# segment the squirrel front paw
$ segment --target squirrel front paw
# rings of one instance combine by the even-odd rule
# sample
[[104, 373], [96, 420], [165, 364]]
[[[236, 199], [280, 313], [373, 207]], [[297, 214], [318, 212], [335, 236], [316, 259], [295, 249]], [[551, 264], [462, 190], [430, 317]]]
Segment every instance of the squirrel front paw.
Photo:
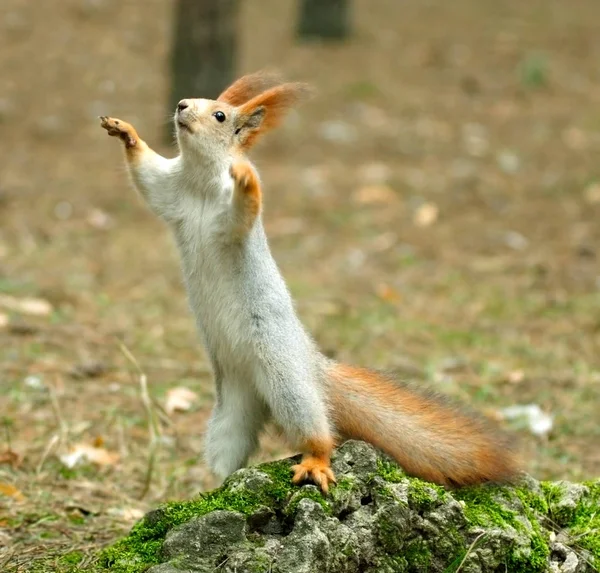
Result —
[[107, 130], [109, 136], [118, 136], [124, 143], [127, 148], [132, 148], [137, 144], [138, 138], [136, 130], [128, 123], [121, 120], [104, 116], [100, 116], [101, 127]]
[[230, 168], [230, 175], [234, 181], [239, 190], [245, 193], [249, 193], [259, 188], [258, 179], [254, 170], [248, 162], [239, 162], [233, 164]]

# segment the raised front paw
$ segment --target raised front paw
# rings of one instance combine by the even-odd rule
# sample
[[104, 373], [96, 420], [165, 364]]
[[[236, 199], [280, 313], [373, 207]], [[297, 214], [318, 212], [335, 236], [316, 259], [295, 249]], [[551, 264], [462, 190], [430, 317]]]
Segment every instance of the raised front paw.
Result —
[[233, 164], [230, 169], [230, 174], [236, 185], [242, 192], [246, 193], [250, 192], [254, 189], [258, 189], [258, 180], [255, 171], [248, 162], [239, 162]]
[[307, 457], [299, 464], [292, 466], [294, 474], [292, 480], [294, 484], [298, 484], [308, 480], [316, 484], [326, 494], [329, 489], [329, 485], [337, 482], [328, 461], [315, 457]]
[[130, 124], [121, 120], [104, 116], [100, 116], [101, 127], [107, 130], [108, 134], [111, 136], [117, 136], [124, 142], [126, 147], [130, 148], [135, 146], [137, 144], [138, 138], [136, 131]]

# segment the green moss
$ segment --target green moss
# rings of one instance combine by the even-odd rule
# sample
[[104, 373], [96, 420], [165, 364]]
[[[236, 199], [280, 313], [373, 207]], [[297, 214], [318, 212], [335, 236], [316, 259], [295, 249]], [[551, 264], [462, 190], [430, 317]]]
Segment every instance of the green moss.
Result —
[[66, 554], [61, 557], [60, 560], [63, 564], [68, 565], [77, 565], [83, 558], [85, 554], [81, 551], [73, 551]]
[[556, 503], [562, 496], [562, 488], [558, 484], [551, 482], [540, 482], [540, 485], [545, 497], [548, 504]]
[[428, 571], [432, 560], [432, 553], [427, 544], [423, 539], [417, 539], [409, 543], [408, 543], [403, 551], [403, 553], [409, 565], [411, 571]]
[[566, 492], [565, 486], [563, 484], [546, 482], [541, 484], [548, 504], [551, 508], [551, 519], [560, 527], [568, 527], [572, 522], [577, 511], [577, 507], [572, 507], [569, 503], [562, 504], [560, 503]]
[[525, 510], [532, 510], [542, 515], [547, 515], [549, 511], [549, 505], [544, 491], [542, 488], [542, 494], [539, 494], [526, 486], [521, 487], [515, 486], [513, 490], [516, 495], [520, 499]]
[[569, 527], [569, 535], [570, 541], [575, 548], [582, 548], [590, 552], [593, 565], [597, 568], [600, 568], [600, 480], [593, 482], [586, 482], [582, 484], [589, 488], [590, 494], [577, 505], [574, 515]]
[[[537, 516], [533, 514], [539, 510], [546, 515], [548, 507], [545, 499], [524, 488], [507, 489], [495, 486], [484, 486], [473, 488], [467, 488], [453, 492], [456, 498], [465, 502], [464, 514], [471, 524], [485, 527], [494, 526], [503, 529], [511, 528], [528, 536], [530, 540], [529, 551], [525, 552], [517, 548], [509, 549], [506, 556], [506, 564], [509, 571], [527, 571], [532, 573], [545, 571], [549, 552], [549, 547], [547, 537], [540, 527]], [[530, 524], [530, 529], [518, 518], [518, 514], [497, 500], [505, 499], [510, 503], [515, 502], [514, 496], [518, 499]]]
[[380, 559], [376, 564], [376, 571], [379, 573], [404, 573], [408, 571], [408, 562], [404, 556], [392, 556], [388, 555]]
[[516, 519], [514, 512], [499, 503], [495, 497], [502, 494], [502, 489], [495, 486], [484, 486], [480, 487], [463, 488], [453, 493], [454, 497], [465, 502], [464, 512], [466, 517], [471, 524], [484, 527], [497, 526], [501, 528], [505, 528], [509, 526], [517, 529], [521, 526]]
[[310, 499], [321, 505], [321, 506], [327, 515], [331, 515], [332, 510], [329, 504], [320, 491], [316, 487], [310, 488], [307, 487], [299, 489], [296, 493], [294, 493], [290, 501], [285, 508], [284, 515], [289, 518], [295, 517], [299, 503], [304, 499]]
[[332, 491], [352, 491], [356, 486], [356, 481], [348, 477], [342, 477], [333, 488]]
[[230, 510], [249, 515], [262, 506], [280, 507], [289, 496], [292, 489], [290, 463], [285, 461], [281, 461], [258, 466], [257, 469], [270, 477], [270, 482], [254, 491], [247, 488], [235, 488], [235, 478], [227, 481], [222, 487], [185, 502], [174, 502], [168, 503], [151, 513], [135, 525], [128, 536], [102, 552], [99, 559], [99, 565], [117, 573], [138, 573], [145, 570], [150, 565], [158, 563], [160, 549], [164, 538], [169, 530], [178, 525], [216, 510]]
[[83, 551], [75, 550], [61, 556], [58, 561], [55, 565], [54, 571], [62, 573], [74, 573], [80, 570], [78, 566], [83, 559], [85, 555]]
[[[273, 558], [259, 549], [253, 554], [251, 562], [244, 563], [243, 571], [249, 573], [271, 573], [273, 566]], [[219, 569], [215, 570], [218, 571]]]
[[408, 496], [409, 506], [419, 511], [424, 511], [432, 508], [438, 505], [445, 500], [447, 496], [446, 492], [441, 486], [416, 478], [411, 478], [408, 489]]
[[377, 474], [381, 476], [386, 481], [394, 483], [398, 483], [407, 477], [406, 476], [399, 467], [394, 463], [390, 461], [378, 459], [377, 462], [378, 469]]
[[571, 507], [567, 504], [557, 507], [566, 492], [563, 485], [546, 482], [541, 483], [547, 502], [551, 508], [550, 517], [557, 526], [564, 528], [568, 535], [568, 540], [567, 544], [571, 546], [577, 551], [584, 549], [590, 553], [591, 562], [596, 568], [600, 568], [600, 509], [600, 480], [593, 482], [585, 482], [581, 485], [588, 487], [590, 494], [582, 497], [575, 507]]

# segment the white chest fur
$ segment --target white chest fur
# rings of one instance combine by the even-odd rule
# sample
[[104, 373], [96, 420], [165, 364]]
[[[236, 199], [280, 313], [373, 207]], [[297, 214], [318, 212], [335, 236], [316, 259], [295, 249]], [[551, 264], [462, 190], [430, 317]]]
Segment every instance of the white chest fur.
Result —
[[181, 258], [184, 277], [190, 304], [211, 359], [218, 362], [221, 368], [242, 368], [251, 357], [252, 348], [250, 316], [244, 280], [245, 250], [247, 246], [231, 240], [231, 235], [227, 228], [230, 223], [231, 203], [233, 190], [230, 178], [218, 176], [210, 180], [204, 188], [180, 188], [177, 217], [169, 223], [173, 230]]

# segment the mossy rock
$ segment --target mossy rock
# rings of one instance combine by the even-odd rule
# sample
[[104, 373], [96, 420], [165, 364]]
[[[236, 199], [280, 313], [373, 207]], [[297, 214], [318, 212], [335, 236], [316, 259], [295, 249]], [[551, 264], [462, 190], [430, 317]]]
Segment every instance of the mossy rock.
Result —
[[200, 573], [204, 572], [243, 573], [365, 573], [444, 572], [481, 573], [501, 571], [531, 573], [541, 572], [584, 573], [600, 569], [600, 481], [584, 484], [540, 483], [526, 476], [515, 486], [484, 486], [451, 491], [404, 474], [393, 462], [365, 443], [349, 441], [336, 451], [333, 464], [339, 483], [324, 497], [313, 484], [297, 488], [291, 484], [291, 467], [298, 459], [284, 460], [238, 471], [220, 488], [185, 502], [169, 503], [146, 515], [132, 530], [130, 534], [99, 554], [96, 570], [120, 573]]

